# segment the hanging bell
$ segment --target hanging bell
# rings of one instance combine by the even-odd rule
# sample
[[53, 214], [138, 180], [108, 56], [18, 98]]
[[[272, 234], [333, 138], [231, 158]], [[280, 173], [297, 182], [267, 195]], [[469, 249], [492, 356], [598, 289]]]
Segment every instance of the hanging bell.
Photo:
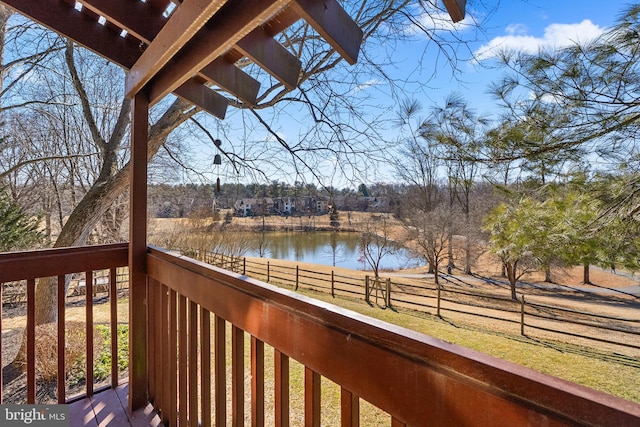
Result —
[[220, 154], [216, 154], [214, 157], [213, 165], [220, 165], [221, 163], [221, 158]]

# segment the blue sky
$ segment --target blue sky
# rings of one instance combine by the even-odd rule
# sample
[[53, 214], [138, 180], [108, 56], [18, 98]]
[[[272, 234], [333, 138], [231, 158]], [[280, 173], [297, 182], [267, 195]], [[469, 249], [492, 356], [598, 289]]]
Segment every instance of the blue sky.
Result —
[[487, 12], [481, 1], [469, 0], [467, 6], [467, 16], [463, 22], [455, 25], [456, 29], [464, 34], [471, 31], [470, 24], [475, 22], [480, 24], [481, 32], [477, 34], [477, 41], [471, 42], [470, 47], [482, 66], [473, 65], [473, 61], [460, 66], [462, 71], [458, 80], [452, 79], [444, 72], [434, 81], [430, 83], [426, 96], [437, 103], [442, 103], [447, 94], [456, 91], [462, 93], [480, 113], [491, 110], [493, 103], [490, 96], [486, 94], [487, 84], [501, 75], [495, 70], [487, 69], [486, 65], [491, 65], [491, 59], [499, 49], [523, 50], [532, 53], [541, 48], [561, 47], [576, 41], [588, 41], [612, 26], [625, 8], [629, 5], [629, 1], [613, 0], [606, 1], [598, 0], [501, 0], [493, 11]]
[[[534, 52], [541, 48], [561, 47], [577, 40], [586, 41], [595, 37], [611, 27], [630, 2], [618, 0], [582, 0], [468, 0], [467, 16], [463, 22], [455, 25], [455, 30], [463, 39], [470, 40], [468, 47], [457, 52], [459, 73], [453, 79], [451, 70], [441, 58], [436, 58], [437, 51], [431, 49], [424, 55], [415, 55], [423, 52], [428, 43], [427, 35], [415, 34], [412, 41], [396, 48], [392, 58], [395, 66], [392, 71], [400, 79], [406, 79], [403, 96], [420, 101], [425, 112], [431, 106], [442, 105], [447, 96], [454, 92], [461, 93], [478, 114], [490, 114], [495, 112], [495, 102], [487, 92], [488, 84], [500, 77], [501, 71], [488, 68], [497, 49], [514, 49]], [[250, 147], [262, 146], [269, 157], [260, 164], [271, 178], [291, 183], [302, 178], [307, 182], [316, 182], [312, 175], [293, 173], [285, 164], [273, 164], [268, 160], [277, 158], [266, 147], [271, 143], [275, 143], [272, 136], [267, 135], [251, 135]], [[367, 81], [365, 76], [361, 83], [362, 89], [378, 99], [381, 110], [371, 111], [372, 115], [380, 114], [380, 121], [387, 120], [399, 109], [399, 99], [389, 97], [387, 85], [374, 79]], [[306, 120], [297, 105], [293, 105], [293, 110], [282, 112], [271, 122], [276, 132], [290, 143], [295, 143], [300, 132], [295, 123]], [[315, 167], [327, 178], [325, 183], [341, 188], [345, 186], [354, 186], [354, 181], [331, 172], [337, 160], [325, 159]], [[243, 149], [239, 142], [248, 136], [242, 134], [243, 122], [239, 114], [229, 113], [228, 121], [238, 134], [224, 142], [224, 146], [232, 151], [239, 152]], [[351, 178], [369, 182], [393, 180], [392, 172], [379, 173], [382, 169], [375, 167], [373, 175]], [[248, 176], [237, 177], [224, 163], [220, 171], [224, 181], [239, 179], [244, 182], [253, 180]], [[399, 130], [389, 124], [385, 138], [390, 142], [399, 140]], [[209, 155], [199, 157], [206, 164], [210, 164], [214, 151], [209, 151]], [[498, 5], [488, 12], [485, 1], [492, 6]], [[448, 18], [439, 25], [452, 25]], [[480, 65], [471, 59], [475, 56], [481, 59]], [[477, 32], [472, 22], [479, 24], [481, 30]], [[366, 168], [360, 167], [354, 175], [363, 170], [368, 174]], [[425, 27], [434, 26], [425, 20]]]

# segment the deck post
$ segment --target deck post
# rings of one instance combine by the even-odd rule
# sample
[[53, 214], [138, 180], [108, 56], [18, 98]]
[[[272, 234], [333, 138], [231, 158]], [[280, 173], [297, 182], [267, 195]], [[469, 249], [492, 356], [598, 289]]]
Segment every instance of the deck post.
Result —
[[146, 93], [140, 92], [133, 97], [132, 104], [131, 143], [130, 166], [130, 212], [129, 235], [129, 276], [130, 280], [129, 309], [129, 406], [132, 411], [147, 405], [147, 387], [148, 383], [147, 360], [147, 308], [146, 304], [147, 294], [146, 260], [147, 244], [146, 240], [147, 230], [147, 158], [149, 101]]

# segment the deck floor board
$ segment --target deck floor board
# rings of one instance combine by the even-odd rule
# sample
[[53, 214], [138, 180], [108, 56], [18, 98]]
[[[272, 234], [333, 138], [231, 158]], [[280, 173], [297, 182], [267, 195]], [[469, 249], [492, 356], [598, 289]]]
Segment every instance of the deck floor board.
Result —
[[128, 384], [123, 384], [114, 389], [109, 389], [70, 404], [69, 408], [70, 424], [71, 427], [83, 427], [87, 426], [96, 427], [130, 427], [147, 427], [151, 426], [156, 427], [161, 425], [160, 419], [155, 413], [150, 403], [147, 407], [134, 411], [132, 414], [128, 409]]

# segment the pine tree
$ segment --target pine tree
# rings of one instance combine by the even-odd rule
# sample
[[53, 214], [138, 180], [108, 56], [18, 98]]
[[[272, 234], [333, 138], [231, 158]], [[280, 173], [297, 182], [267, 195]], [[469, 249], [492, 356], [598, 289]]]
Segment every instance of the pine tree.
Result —
[[12, 199], [5, 189], [0, 188], [0, 252], [5, 252], [20, 249], [27, 249], [35, 246], [42, 242], [42, 235], [38, 229], [38, 219], [30, 216], [16, 203]]

